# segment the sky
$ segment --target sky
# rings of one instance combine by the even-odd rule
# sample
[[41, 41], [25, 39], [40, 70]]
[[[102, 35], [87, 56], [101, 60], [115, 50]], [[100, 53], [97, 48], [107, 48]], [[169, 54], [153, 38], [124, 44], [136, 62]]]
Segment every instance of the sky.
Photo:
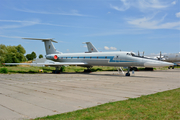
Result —
[[176, 53], [180, 52], [180, 0], [0, 0], [0, 44], [9, 45], [17, 45], [21, 44], [26, 50], [26, 54], [30, 54], [33, 50], [37, 55], [41, 54], [46, 55], [45, 50], [44, 43], [40, 41], [26, 40], [20, 38], [52, 38], [59, 43], [53, 43], [57, 50], [64, 53], [70, 53], [83, 52], [87, 51], [87, 46], [81, 42], [91, 42], [98, 50], [103, 52], [112, 51], [132, 51], [136, 53], [140, 50], [140, 53], [145, 52], [145, 55], [155, 54], [159, 54], [160, 50], [163, 53]]

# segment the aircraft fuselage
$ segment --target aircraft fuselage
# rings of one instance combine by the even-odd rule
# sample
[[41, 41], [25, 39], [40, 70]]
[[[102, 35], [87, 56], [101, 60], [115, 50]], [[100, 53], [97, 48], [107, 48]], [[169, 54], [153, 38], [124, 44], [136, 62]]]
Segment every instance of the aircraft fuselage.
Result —
[[[148, 58], [136, 56], [131, 53], [132, 52], [126, 52], [119, 51], [115, 52], [102, 52], [84, 53], [75, 53], [57, 54], [52, 54], [46, 55], [46, 58], [50, 60], [52, 60], [56, 62], [83, 62], [88, 64], [85, 66], [111, 66], [124, 67], [137, 66], [148, 67], [163, 66], [167, 66], [168, 63], [171, 67], [172, 65], [172, 63], [164, 62], [156, 60], [155, 60]], [[55, 60], [54, 56], [58, 56], [57, 57]]]

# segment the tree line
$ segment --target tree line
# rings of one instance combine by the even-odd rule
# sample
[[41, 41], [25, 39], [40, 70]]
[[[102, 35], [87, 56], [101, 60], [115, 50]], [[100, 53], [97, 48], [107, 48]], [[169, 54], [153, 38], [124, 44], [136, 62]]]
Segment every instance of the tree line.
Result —
[[[8, 46], [1, 44], [0, 45], [0, 64], [5, 63], [18, 63], [23, 62], [28, 60], [32, 60], [36, 58], [37, 56], [35, 52], [34, 51], [30, 54], [25, 55], [27, 56], [23, 55], [27, 52], [26, 51], [23, 46], [20, 45], [16, 46]], [[40, 53], [39, 58], [43, 58], [43, 55], [41, 54]]]

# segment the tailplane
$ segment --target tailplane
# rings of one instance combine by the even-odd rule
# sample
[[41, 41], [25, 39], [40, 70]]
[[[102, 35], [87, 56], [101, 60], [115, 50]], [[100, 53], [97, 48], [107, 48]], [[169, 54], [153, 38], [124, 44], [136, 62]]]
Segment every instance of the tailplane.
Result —
[[98, 51], [93, 45], [91, 42], [86, 42], [82, 44], [87, 44], [88, 52], [98, 52]]
[[57, 51], [52, 43], [53, 42], [57, 43], [59, 42], [52, 40], [54, 39], [45, 39], [31, 38], [23, 38], [21, 39], [35, 40], [42, 40], [42, 43], [43, 41], [45, 45], [46, 55], [51, 54], [61, 54], [61, 52]]

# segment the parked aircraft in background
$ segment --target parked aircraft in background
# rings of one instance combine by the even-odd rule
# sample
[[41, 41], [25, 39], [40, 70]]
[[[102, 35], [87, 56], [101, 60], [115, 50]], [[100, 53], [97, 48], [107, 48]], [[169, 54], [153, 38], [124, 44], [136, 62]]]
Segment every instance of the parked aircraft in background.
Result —
[[[56, 70], [60, 69], [61, 66], [66, 65], [74, 65], [86, 67], [89, 69], [90, 69], [94, 66], [107, 66], [124, 67], [128, 67], [128, 71], [126, 74], [126, 76], [130, 76], [129, 69], [130, 71], [130, 67], [136, 66], [145, 67], [156, 67], [171, 66], [175, 65], [172, 63], [166, 62], [152, 59], [139, 56], [136, 55], [132, 52], [119, 51], [113, 52], [97, 52], [96, 48], [91, 44], [93, 47], [91, 48], [92, 52], [84, 53], [64, 53], [64, 54], [60, 52], [55, 49], [52, 43], [53, 42], [57, 43], [57, 41], [55, 41], [52, 39], [46, 39], [28, 38], [24, 38], [22, 39], [35, 40], [40, 40], [45, 43], [46, 56], [46, 60], [47, 59], [54, 61], [55, 62], [49, 63], [4, 63], [4, 65], [26, 65], [41, 64], [49, 66], [56, 67]], [[94, 51], [95, 49], [96, 51], [95, 53]], [[87, 41], [86, 44], [88, 43], [89, 44]]]
[[[160, 55], [155, 57], [156, 58], [159, 60], [169, 62], [175, 63], [176, 65], [180, 65], [180, 52], [178, 53], [171, 53], [162, 55], [160, 51]], [[173, 68], [174, 70], [174, 66], [172, 66], [172, 70]], [[171, 66], [169, 66], [169, 70], [170, 68]]]
[[98, 51], [91, 42], [85, 42], [82, 44], [87, 44], [88, 52], [98, 52]]

